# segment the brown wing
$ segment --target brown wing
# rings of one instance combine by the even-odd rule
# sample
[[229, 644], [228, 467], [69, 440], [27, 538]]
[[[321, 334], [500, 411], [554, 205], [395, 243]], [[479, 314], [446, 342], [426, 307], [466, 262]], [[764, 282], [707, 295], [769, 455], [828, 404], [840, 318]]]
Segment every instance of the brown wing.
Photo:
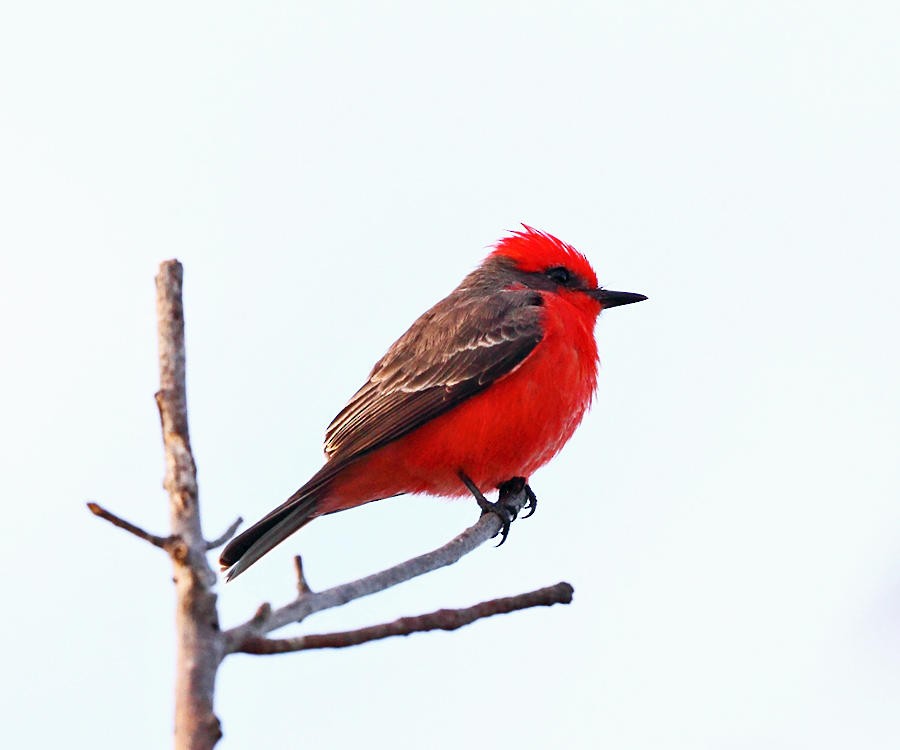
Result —
[[399, 438], [482, 390], [517, 367], [533, 350], [542, 338], [540, 322], [542, 297], [532, 290], [511, 290], [486, 294], [460, 288], [419, 318], [374, 367], [368, 380], [333, 421], [326, 432], [325, 453], [331, 459], [348, 460]]

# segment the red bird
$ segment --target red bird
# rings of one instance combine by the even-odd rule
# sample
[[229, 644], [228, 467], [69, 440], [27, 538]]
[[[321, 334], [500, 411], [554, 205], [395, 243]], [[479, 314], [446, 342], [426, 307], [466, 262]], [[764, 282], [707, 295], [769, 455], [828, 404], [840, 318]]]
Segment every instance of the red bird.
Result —
[[570, 438], [590, 405], [596, 385], [598, 358], [593, 330], [602, 309], [645, 300], [644, 295], [601, 289], [589, 261], [574, 248], [552, 236], [526, 226], [500, 241], [492, 253], [449, 295], [420, 317], [375, 365], [366, 382], [327, 428], [325, 442], [326, 464], [290, 498], [228, 544], [219, 559], [229, 581], [313, 518], [407, 492], [457, 497], [472, 492], [483, 509], [501, 515], [504, 540], [512, 516], [502, 503], [488, 503], [482, 493], [498, 488], [504, 491], [525, 489], [533, 512], [536, 500], [525, 479], [551, 459]]

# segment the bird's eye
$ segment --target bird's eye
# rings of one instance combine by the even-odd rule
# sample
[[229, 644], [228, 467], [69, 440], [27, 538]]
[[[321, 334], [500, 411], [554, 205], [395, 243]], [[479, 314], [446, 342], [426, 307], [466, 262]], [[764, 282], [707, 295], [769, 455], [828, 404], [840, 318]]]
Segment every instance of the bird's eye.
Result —
[[571, 275], [567, 268], [561, 266], [559, 267], [554, 267], [549, 269], [545, 272], [547, 277], [559, 284], [566, 284], [570, 281]]

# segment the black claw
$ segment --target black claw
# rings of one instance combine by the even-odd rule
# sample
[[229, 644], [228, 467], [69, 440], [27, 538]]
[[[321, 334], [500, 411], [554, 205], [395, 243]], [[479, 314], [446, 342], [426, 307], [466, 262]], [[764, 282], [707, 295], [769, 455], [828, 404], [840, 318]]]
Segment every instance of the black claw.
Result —
[[524, 489], [527, 497], [527, 501], [524, 507], [529, 512], [522, 518], [527, 518], [533, 515], [537, 506], [537, 498], [535, 494], [528, 484], [525, 484]]
[[[501, 535], [501, 541], [495, 546], [497, 547], [502, 546], [507, 539], [512, 520], [515, 519], [510, 517], [508, 510], [505, 506], [499, 506], [497, 509], [490, 511], [496, 514], [500, 518], [501, 524], [501, 528], [499, 532]], [[497, 533], [493, 535], [496, 537]]]

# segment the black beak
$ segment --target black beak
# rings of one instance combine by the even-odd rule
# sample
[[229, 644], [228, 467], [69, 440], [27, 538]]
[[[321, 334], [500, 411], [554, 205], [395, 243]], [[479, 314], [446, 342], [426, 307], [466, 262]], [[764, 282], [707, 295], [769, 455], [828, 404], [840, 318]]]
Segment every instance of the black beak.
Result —
[[601, 288], [593, 290], [586, 290], [586, 293], [601, 303], [604, 309], [638, 302], [648, 299], [645, 295], [635, 293], [606, 290]]

